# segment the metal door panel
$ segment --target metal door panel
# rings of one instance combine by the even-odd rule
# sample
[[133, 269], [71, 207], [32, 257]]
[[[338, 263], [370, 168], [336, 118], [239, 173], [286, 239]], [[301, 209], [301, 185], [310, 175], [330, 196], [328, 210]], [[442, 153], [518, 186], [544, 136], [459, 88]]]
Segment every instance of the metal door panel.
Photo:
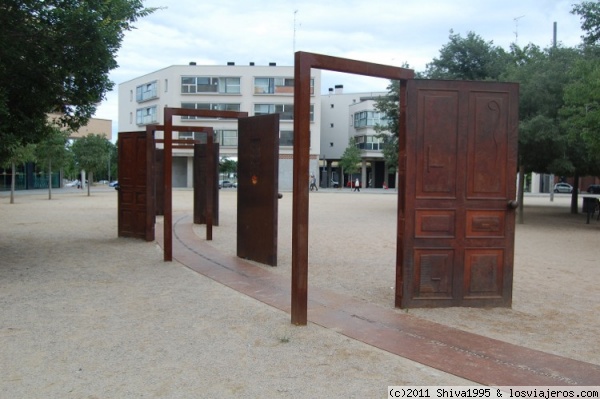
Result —
[[246, 118], [239, 118], [238, 123], [239, 139], [238, 168], [237, 256], [273, 266], [277, 265], [278, 202], [279, 129], [279, 114], [270, 114]]
[[155, 236], [154, 226], [155, 216], [154, 177], [154, 142], [152, 134], [145, 132], [124, 132], [119, 134], [119, 145], [118, 149], [119, 161], [119, 174], [118, 179], [119, 183], [118, 198], [118, 236], [139, 238], [148, 241], [154, 240]]
[[398, 245], [396, 306], [404, 307], [477, 306], [511, 306], [514, 244], [514, 210], [507, 205], [516, 195], [516, 165], [518, 110], [518, 85], [509, 83], [417, 80], [410, 80], [407, 84], [406, 136], [400, 142], [400, 180], [405, 183], [399, 201]]

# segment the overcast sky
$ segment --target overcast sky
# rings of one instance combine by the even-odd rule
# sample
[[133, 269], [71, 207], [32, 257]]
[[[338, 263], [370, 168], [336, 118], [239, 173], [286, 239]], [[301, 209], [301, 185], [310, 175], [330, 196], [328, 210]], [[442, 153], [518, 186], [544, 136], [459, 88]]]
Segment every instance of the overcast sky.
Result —
[[[183, 65], [193, 61], [200, 65], [225, 65], [230, 61], [242, 66], [254, 61], [257, 66], [275, 62], [279, 65], [293, 65], [293, 51], [304, 51], [397, 66], [407, 63], [417, 71], [423, 71], [427, 63], [438, 57], [440, 49], [449, 41], [450, 29], [465, 38], [469, 30], [506, 50], [513, 41], [522, 46], [531, 43], [544, 47], [552, 45], [554, 21], [558, 23], [557, 36], [559, 42], [567, 46], [577, 46], [581, 41], [580, 20], [569, 12], [576, 0], [145, 0], [145, 7], [165, 7], [135, 24], [136, 29], [126, 33], [117, 60], [119, 67], [109, 75], [116, 84], [94, 116], [113, 120], [113, 132], [117, 132], [118, 84], [172, 65]], [[383, 91], [389, 83], [385, 80], [354, 76], [324, 71], [322, 75], [322, 93], [337, 84], [344, 84], [344, 92]]]

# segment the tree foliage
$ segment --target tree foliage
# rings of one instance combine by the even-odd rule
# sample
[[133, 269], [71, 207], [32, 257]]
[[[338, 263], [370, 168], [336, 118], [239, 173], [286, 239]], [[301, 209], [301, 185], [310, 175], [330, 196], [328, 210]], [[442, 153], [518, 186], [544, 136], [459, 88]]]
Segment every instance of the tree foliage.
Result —
[[502, 76], [503, 80], [514, 81], [520, 83], [519, 112], [520, 123], [519, 128], [519, 162], [526, 172], [551, 173], [570, 177], [576, 171], [573, 163], [569, 158], [569, 152], [567, 148], [569, 144], [565, 132], [561, 127], [559, 116], [559, 112], [564, 102], [564, 90], [570, 79], [569, 74], [564, 72], [569, 70], [580, 56], [578, 50], [572, 48], [554, 47], [543, 49], [534, 45], [527, 45], [523, 49], [513, 45], [511, 49], [513, 56], [513, 61]]
[[349, 140], [348, 146], [345, 150], [339, 162], [341, 166], [345, 173], [353, 174], [359, 171], [361, 160], [361, 150], [357, 147], [355, 138], [351, 137]]
[[71, 148], [73, 152], [76, 165], [81, 169], [82, 169], [89, 173], [88, 196], [90, 193], [89, 188], [93, 180], [93, 173], [102, 169], [107, 162], [109, 151], [109, 142], [103, 135], [95, 134], [90, 134], [82, 138], [75, 140]]
[[473, 32], [468, 32], [465, 38], [451, 30], [448, 43], [441, 48], [439, 56], [426, 66], [425, 77], [432, 79], [469, 80], [498, 80], [503, 71], [506, 64], [510, 57], [505, 50], [500, 47], [494, 45], [492, 41], [487, 42]]
[[237, 173], [237, 169], [238, 163], [235, 161], [231, 159], [225, 157], [220, 159], [219, 166], [219, 172], [224, 174]]
[[96, 105], [113, 86], [108, 77], [109, 72], [117, 66], [115, 58], [125, 32], [133, 28], [132, 24], [139, 18], [151, 13], [156, 9], [144, 8], [141, 0], [3, 0], [0, 4], [0, 159], [5, 158], [20, 145], [37, 142], [50, 133], [51, 127], [47, 115], [51, 113], [59, 113], [61, 124], [75, 130], [86, 123], [95, 111]]
[[589, 146], [591, 153], [600, 154], [600, 58], [593, 58], [591, 59], [580, 59], [573, 67], [570, 72], [572, 78], [570, 83], [565, 87], [564, 96], [564, 105], [560, 111], [562, 117], [564, 122], [564, 126], [571, 138], [576, 135], [580, 135], [582, 140]]
[[383, 155], [388, 169], [393, 170], [397, 168], [398, 164], [398, 143], [399, 121], [399, 99], [400, 81], [391, 80], [387, 88], [388, 92], [387, 96], [379, 97], [376, 101], [375, 109], [383, 114], [388, 122], [386, 126], [375, 125], [375, 129], [377, 133], [377, 137], [383, 139]]
[[69, 152], [67, 148], [68, 135], [68, 131], [63, 131], [56, 127], [55, 127], [50, 130], [50, 134], [35, 146], [35, 155], [36, 161], [42, 165], [46, 165], [48, 169], [48, 199], [52, 199], [52, 170], [61, 168], [69, 158]]
[[587, 33], [582, 38], [585, 45], [597, 45], [600, 40], [600, 2], [596, 1], [583, 1], [578, 4], [574, 4], [571, 13], [580, 17], [582, 30]]

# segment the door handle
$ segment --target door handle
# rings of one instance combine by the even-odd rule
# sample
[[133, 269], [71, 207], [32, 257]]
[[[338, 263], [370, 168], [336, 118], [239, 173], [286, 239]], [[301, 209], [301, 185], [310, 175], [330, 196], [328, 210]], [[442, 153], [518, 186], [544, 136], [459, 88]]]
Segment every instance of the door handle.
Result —
[[518, 201], [514, 200], [509, 200], [507, 205], [509, 209], [515, 209], [517, 208], [519, 204]]

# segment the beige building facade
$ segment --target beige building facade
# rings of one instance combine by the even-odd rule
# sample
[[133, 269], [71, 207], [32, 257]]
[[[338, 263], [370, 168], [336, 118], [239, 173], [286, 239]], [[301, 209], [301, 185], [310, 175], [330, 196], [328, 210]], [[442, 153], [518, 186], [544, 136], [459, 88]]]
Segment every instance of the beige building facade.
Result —
[[[278, 113], [280, 117], [279, 144], [279, 189], [291, 191], [293, 166], [294, 66], [278, 66], [273, 63], [261, 66], [252, 64], [236, 66], [233, 62], [226, 65], [199, 65], [191, 62], [187, 65], [174, 65], [119, 84], [119, 109], [118, 132], [144, 131], [147, 124], [164, 124], [164, 107], [244, 112], [251, 116]], [[177, 117], [173, 118], [173, 125], [212, 127], [215, 133], [215, 140], [219, 142], [221, 158], [238, 159], [238, 136], [237, 121], [214, 118]], [[311, 81], [311, 169], [318, 169], [320, 149], [321, 77], [320, 70], [314, 70]], [[173, 187], [193, 187], [193, 154], [191, 150], [173, 149]], [[173, 139], [200, 139], [201, 133], [173, 131]], [[163, 138], [162, 132], [156, 132], [156, 138]]]

